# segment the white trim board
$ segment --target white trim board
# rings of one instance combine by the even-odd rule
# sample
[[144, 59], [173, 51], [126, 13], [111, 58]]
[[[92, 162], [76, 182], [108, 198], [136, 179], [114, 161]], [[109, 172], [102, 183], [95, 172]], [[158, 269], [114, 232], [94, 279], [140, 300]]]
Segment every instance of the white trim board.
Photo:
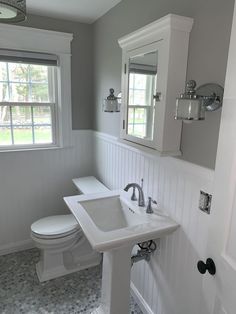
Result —
[[33, 248], [35, 247], [32, 240], [30, 239], [22, 241], [7, 244], [7, 245], [0, 246], [0, 256], [1, 256], [13, 253], [22, 251]]
[[142, 296], [132, 281], [131, 282], [131, 293], [135, 301], [136, 302], [143, 313], [144, 314], [154, 314], [154, 313], [151, 309], [148, 304]]

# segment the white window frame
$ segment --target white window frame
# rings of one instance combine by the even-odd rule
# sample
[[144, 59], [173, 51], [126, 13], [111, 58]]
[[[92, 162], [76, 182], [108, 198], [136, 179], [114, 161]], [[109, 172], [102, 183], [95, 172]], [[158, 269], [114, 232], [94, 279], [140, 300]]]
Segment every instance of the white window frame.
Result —
[[[13, 143], [8, 145], [0, 145], [0, 150], [30, 149], [39, 148], [49, 148], [54, 147], [58, 144], [57, 123], [58, 125], [57, 116], [57, 86], [56, 82], [57, 80], [57, 70], [54, 66], [54, 68], [48, 77], [49, 96], [50, 102], [20, 102], [6, 101], [0, 102], [0, 107], [6, 106], [10, 107], [10, 124], [11, 136]], [[12, 106], [27, 107], [31, 107], [31, 115], [33, 119], [33, 107], [41, 107], [45, 106], [50, 107], [51, 113], [51, 124], [50, 124], [52, 132], [52, 143], [42, 143], [34, 144], [36, 143], [28, 144], [14, 144], [14, 138], [13, 131], [15, 126], [12, 122]], [[34, 143], [35, 137], [35, 130], [33, 121], [32, 119], [31, 124], [27, 125], [32, 127], [32, 139]], [[15, 82], [10, 81], [9, 76], [9, 70], [7, 70], [7, 79], [6, 83], [8, 84], [8, 93], [10, 93], [10, 84]], [[27, 63], [27, 59], [26, 59], [24, 64], [31, 64]], [[11, 63], [11, 61], [4, 61], [7, 63]], [[30, 85], [32, 83], [22, 83]], [[46, 126], [48, 124], [42, 124], [42, 126]]]
[[[54, 128], [53, 132], [55, 137], [52, 144], [37, 144], [15, 145], [0, 146], [0, 152], [16, 151], [21, 150], [56, 149], [71, 146], [72, 125], [71, 118], [71, 42], [73, 38], [72, 34], [37, 29], [25, 27], [1, 24], [0, 27], [0, 49], [6, 49], [24, 53], [27, 52], [31, 52], [40, 54], [52, 54], [57, 56], [58, 60], [58, 65], [55, 69], [56, 72], [54, 84], [55, 94], [55, 99], [54, 112], [52, 112], [52, 118], [54, 115]], [[16, 103], [7, 102], [6, 105], [13, 105]], [[28, 105], [32, 105], [31, 103], [24, 103], [23, 106]], [[39, 107], [44, 104], [38, 103]], [[44, 103], [48, 106], [52, 104]], [[34, 101], [33, 105], [37, 105]]]

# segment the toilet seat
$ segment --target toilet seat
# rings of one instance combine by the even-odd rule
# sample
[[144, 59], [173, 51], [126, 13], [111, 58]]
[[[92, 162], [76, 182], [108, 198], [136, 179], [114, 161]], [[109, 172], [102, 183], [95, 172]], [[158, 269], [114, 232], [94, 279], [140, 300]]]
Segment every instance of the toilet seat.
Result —
[[78, 223], [72, 214], [67, 214], [69, 215], [59, 215], [46, 217], [39, 220], [32, 224], [31, 227], [32, 234], [36, 237], [43, 239], [52, 239], [61, 238], [69, 235], [73, 233], [78, 231], [80, 228]]

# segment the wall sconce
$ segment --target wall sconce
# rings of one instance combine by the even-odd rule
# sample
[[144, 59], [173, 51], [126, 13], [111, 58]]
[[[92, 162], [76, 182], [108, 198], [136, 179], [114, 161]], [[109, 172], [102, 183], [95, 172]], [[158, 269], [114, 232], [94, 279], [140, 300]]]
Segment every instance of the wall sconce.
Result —
[[121, 93], [116, 97], [114, 94], [114, 89], [112, 88], [110, 88], [110, 95], [105, 99], [104, 100], [103, 107], [103, 111], [106, 112], [120, 112], [121, 100]]
[[175, 120], [205, 120], [205, 111], [214, 111], [222, 107], [222, 103], [224, 90], [222, 86], [212, 83], [206, 84], [199, 86], [196, 90], [196, 83], [193, 79], [186, 83], [186, 92], [180, 95], [180, 97], [176, 99], [176, 107]]

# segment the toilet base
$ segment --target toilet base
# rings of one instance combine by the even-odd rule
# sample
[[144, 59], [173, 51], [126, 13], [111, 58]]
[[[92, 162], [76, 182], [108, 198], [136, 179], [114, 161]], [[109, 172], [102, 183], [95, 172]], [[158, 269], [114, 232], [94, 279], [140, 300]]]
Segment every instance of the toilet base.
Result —
[[31, 235], [34, 241], [36, 246], [40, 249], [40, 259], [36, 266], [36, 271], [39, 281], [42, 282], [59, 277], [88, 268], [98, 265], [101, 262], [102, 256], [101, 254], [93, 250], [90, 244], [80, 230], [76, 232], [63, 238], [49, 240], [36, 238], [33, 234]]
[[83, 261], [79, 263], [72, 268], [67, 268], [63, 265], [58, 266], [47, 270], [46, 271], [43, 266], [43, 262], [41, 259], [36, 265], [36, 271], [38, 278], [40, 282], [44, 282], [53, 279], [75, 272], [88, 268], [96, 266], [100, 264], [101, 262], [101, 255], [95, 252], [86, 256], [83, 256]]

